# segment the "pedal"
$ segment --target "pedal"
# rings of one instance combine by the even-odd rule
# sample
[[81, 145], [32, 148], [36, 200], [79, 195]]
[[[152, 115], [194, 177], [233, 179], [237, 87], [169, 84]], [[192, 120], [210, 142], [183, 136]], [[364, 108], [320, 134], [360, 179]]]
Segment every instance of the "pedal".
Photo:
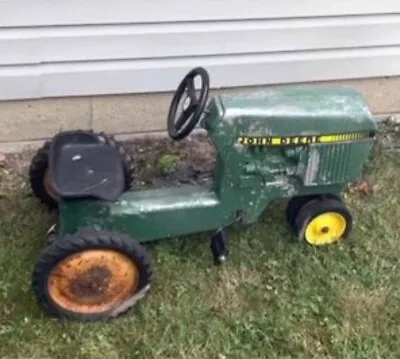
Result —
[[214, 263], [217, 264], [221, 264], [226, 261], [227, 257], [229, 253], [227, 239], [226, 231], [223, 229], [216, 231], [212, 236], [211, 239], [210, 247], [213, 255]]

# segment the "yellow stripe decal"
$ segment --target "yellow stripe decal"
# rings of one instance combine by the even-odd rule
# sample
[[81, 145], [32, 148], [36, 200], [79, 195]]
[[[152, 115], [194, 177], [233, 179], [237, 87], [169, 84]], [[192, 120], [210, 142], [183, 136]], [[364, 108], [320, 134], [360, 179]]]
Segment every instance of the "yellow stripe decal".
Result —
[[375, 134], [371, 132], [359, 132], [355, 133], [333, 134], [326, 135], [304, 136], [297, 136], [279, 137], [275, 136], [271, 137], [247, 136], [242, 136], [237, 139], [238, 143], [243, 145], [260, 146], [277, 146], [300, 145], [304, 145], [318, 143], [326, 144], [330, 143], [334, 143], [352, 141], [369, 139], [375, 137]]

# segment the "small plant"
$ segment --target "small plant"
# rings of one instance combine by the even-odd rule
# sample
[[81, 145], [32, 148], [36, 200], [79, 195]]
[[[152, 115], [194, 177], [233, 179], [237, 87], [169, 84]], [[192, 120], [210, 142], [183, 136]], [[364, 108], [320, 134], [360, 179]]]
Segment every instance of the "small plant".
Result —
[[181, 161], [180, 157], [178, 155], [168, 154], [162, 154], [157, 161], [156, 166], [157, 171], [162, 175], [166, 176], [176, 172]]

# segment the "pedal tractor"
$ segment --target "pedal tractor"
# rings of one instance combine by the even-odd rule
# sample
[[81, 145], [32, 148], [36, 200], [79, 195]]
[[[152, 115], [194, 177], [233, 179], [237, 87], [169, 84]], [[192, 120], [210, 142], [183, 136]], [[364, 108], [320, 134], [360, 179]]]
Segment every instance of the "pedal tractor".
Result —
[[[58, 209], [59, 219], [51, 240], [42, 252], [33, 272], [33, 288], [39, 302], [44, 309], [56, 316], [76, 320], [101, 320], [113, 317], [127, 310], [146, 294], [150, 287], [152, 278], [151, 260], [142, 243], [158, 239], [211, 231], [211, 249], [216, 262], [220, 263], [228, 256], [225, 228], [235, 223], [248, 224], [254, 223], [271, 201], [280, 198], [288, 198], [287, 219], [296, 239], [314, 246], [325, 246], [347, 238], [352, 228], [352, 216], [341, 197], [341, 193], [348, 183], [357, 179], [374, 143], [377, 126], [361, 96], [351, 89], [337, 88], [285, 88], [233, 97], [216, 97], [209, 101], [209, 74], [201, 67], [192, 70], [184, 77], [173, 97], [167, 119], [169, 136], [174, 140], [184, 140], [198, 124], [206, 130], [217, 151], [216, 163], [212, 185], [206, 187], [185, 185], [177, 187], [135, 191], [131, 186], [133, 161], [121, 145], [111, 137], [101, 133], [78, 131], [61, 132], [39, 150], [31, 162], [30, 177], [33, 192], [44, 202]], [[201, 78], [201, 88], [197, 89], [195, 80]]]

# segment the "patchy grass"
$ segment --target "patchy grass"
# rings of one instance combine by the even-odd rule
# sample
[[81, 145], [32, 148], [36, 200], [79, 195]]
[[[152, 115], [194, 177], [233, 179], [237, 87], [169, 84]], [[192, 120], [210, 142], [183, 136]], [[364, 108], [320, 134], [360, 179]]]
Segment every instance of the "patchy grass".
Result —
[[125, 315], [107, 324], [100, 323], [84, 324], [58, 321], [45, 315], [37, 305], [30, 289], [30, 279], [32, 268], [43, 245], [46, 231], [54, 219], [54, 214], [49, 213], [32, 197], [29, 189], [21, 178], [3, 168], [0, 172], [0, 358], [108, 358], [196, 358], [213, 359], [236, 358], [289, 358], [394, 359], [400, 357], [400, 274], [399, 270], [400, 246], [399, 238], [400, 198], [400, 159], [381, 152], [371, 165], [370, 170], [376, 182], [374, 195], [364, 196], [354, 193], [348, 194], [347, 201], [354, 212], [356, 223], [351, 239], [339, 245], [318, 250], [292, 241], [283, 216], [284, 202], [272, 205], [256, 225], [243, 229], [232, 229], [230, 233], [231, 257], [224, 267], [213, 267], [207, 237], [201, 236], [165, 241], [149, 246], [153, 258], [157, 277], [151, 293], [139, 306]]

